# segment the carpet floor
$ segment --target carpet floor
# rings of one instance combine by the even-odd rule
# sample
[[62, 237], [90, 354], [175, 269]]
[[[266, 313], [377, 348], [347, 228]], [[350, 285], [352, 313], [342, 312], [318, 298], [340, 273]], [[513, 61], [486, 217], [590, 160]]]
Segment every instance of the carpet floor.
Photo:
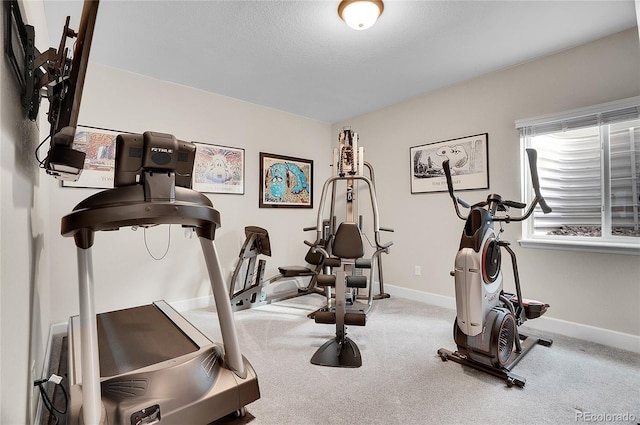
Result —
[[[451, 332], [456, 311], [397, 297], [374, 302], [365, 327], [348, 326], [348, 335], [361, 349], [362, 364], [361, 368], [337, 368], [312, 365], [309, 360], [320, 346], [335, 335], [335, 325], [315, 324], [307, 315], [323, 305], [325, 298], [315, 294], [234, 313], [241, 349], [256, 371], [262, 397], [247, 406], [247, 414], [241, 418], [227, 417], [216, 421], [214, 425], [333, 425], [524, 424], [640, 424], [640, 354], [559, 335], [536, 335], [554, 339], [551, 347], [536, 345], [516, 366], [512, 372], [527, 379], [524, 387], [509, 387], [501, 379], [451, 361], [443, 362], [437, 354], [438, 348], [456, 349]], [[216, 314], [212, 307], [187, 311], [182, 314], [213, 341], [221, 341]], [[53, 348], [51, 371], [66, 375], [66, 337], [61, 336]], [[56, 424], [55, 418], [45, 413], [40, 424]], [[64, 407], [62, 397], [56, 392], [53, 397], [56, 405]]]
[[[348, 335], [360, 347], [363, 365], [359, 368], [349, 369], [311, 365], [310, 360], [316, 349], [335, 334], [335, 325], [316, 324], [306, 315], [324, 304], [324, 298], [316, 294], [234, 313], [242, 352], [256, 369], [262, 397], [247, 406], [247, 416], [237, 419], [225, 418], [216, 423], [264, 425], [361, 424], [574, 424], [579, 422], [640, 424], [640, 354], [558, 335], [537, 335], [554, 339], [551, 347], [536, 345], [512, 371], [527, 379], [524, 388], [510, 387], [498, 378], [453, 362], [443, 362], [437, 354], [439, 348], [456, 349], [451, 332], [456, 311], [397, 297], [376, 301], [364, 327], [348, 326]], [[214, 310], [208, 308], [183, 312], [184, 316], [214, 341], [221, 341]]]

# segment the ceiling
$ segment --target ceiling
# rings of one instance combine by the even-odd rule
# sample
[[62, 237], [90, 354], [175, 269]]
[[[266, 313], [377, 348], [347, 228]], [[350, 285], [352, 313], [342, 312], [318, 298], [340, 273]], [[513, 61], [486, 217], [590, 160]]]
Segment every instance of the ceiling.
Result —
[[[634, 0], [504, 1], [425, 0], [421, 1], [386, 0], [383, 14], [373, 27], [364, 31], [351, 30], [337, 15], [339, 0], [229, 1], [166, 1], [135, 0], [125, 1], [101, 0], [90, 55], [90, 61], [155, 78], [215, 93], [326, 122], [337, 122], [478, 76], [560, 51], [636, 26]], [[44, 5], [51, 45], [58, 46], [66, 16], [71, 15], [71, 27], [77, 30], [82, 8], [82, 1], [45, 0]]]

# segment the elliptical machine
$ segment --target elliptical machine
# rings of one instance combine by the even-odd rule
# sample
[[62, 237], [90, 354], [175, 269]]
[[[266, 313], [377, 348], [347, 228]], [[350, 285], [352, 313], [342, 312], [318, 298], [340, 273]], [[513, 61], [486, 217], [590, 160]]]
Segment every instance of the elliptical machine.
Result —
[[[499, 240], [503, 230], [502, 223], [525, 221], [539, 204], [545, 214], [552, 211], [540, 193], [536, 164], [537, 152], [532, 149], [526, 149], [535, 197], [524, 214], [520, 216], [507, 215], [508, 208], [526, 209], [527, 204], [505, 200], [498, 194], [489, 194], [485, 201], [470, 205], [454, 195], [451, 173], [448, 160], [443, 163], [449, 193], [453, 201], [457, 216], [466, 221], [455, 263], [455, 270], [450, 273], [455, 279], [455, 289], [457, 314], [453, 332], [458, 351], [452, 352], [443, 348], [437, 351], [443, 361], [450, 360], [491, 374], [506, 380], [507, 386], [524, 387], [526, 379], [510, 371], [535, 344], [549, 346], [553, 343], [551, 339], [529, 337], [517, 330], [526, 320], [538, 318], [548, 310], [550, 304], [523, 299], [520, 284], [515, 254], [507, 241]], [[501, 249], [505, 249], [511, 257], [516, 294], [503, 292], [503, 276], [501, 268]], [[468, 216], [462, 216], [458, 204], [470, 209]], [[500, 228], [496, 234], [494, 222], [500, 222]]]

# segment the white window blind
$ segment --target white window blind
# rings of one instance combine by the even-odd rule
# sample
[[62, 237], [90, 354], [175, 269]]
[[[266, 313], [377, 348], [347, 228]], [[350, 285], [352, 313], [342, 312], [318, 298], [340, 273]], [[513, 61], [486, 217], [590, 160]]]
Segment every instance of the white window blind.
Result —
[[[577, 243], [640, 246], [640, 183], [638, 176], [640, 169], [640, 96], [586, 108], [516, 121], [516, 127], [520, 130], [523, 147], [532, 147], [538, 151], [538, 170], [542, 195], [553, 209], [552, 213], [544, 215], [540, 209], [535, 211], [533, 217], [523, 228], [523, 238], [528, 239], [567, 241], [573, 245]], [[526, 194], [528, 200], [532, 194]]]

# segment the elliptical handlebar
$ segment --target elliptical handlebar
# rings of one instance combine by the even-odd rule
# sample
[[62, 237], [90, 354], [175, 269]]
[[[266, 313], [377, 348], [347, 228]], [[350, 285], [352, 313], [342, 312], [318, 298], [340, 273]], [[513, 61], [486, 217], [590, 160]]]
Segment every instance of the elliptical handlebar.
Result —
[[449, 158], [443, 162], [443, 168], [445, 175], [447, 183], [448, 190], [451, 198], [452, 198], [454, 206], [457, 216], [461, 219], [466, 220], [466, 217], [461, 214], [458, 205], [459, 204], [466, 208], [470, 208], [471, 205], [459, 198], [454, 195], [454, 191], [453, 186], [451, 174], [449, 162]]
[[[535, 206], [539, 204], [544, 214], [550, 213], [553, 210], [548, 205], [540, 193], [539, 180], [537, 170], [537, 152], [533, 149], [527, 147], [526, 151], [528, 158], [531, 178], [535, 196], [526, 212], [522, 215], [513, 217], [508, 215], [502, 216], [493, 216], [493, 220], [506, 222], [515, 221], [524, 221], [533, 213]], [[515, 201], [503, 200], [497, 195], [489, 195], [488, 200], [472, 205], [455, 196], [449, 163], [448, 159], [443, 162], [443, 168], [445, 175], [450, 196], [452, 198], [457, 216], [465, 221], [468, 218], [461, 214], [458, 203], [466, 208], [481, 207], [485, 207], [497, 200], [493, 199], [489, 199], [493, 196], [498, 198], [498, 209], [506, 211], [506, 207], [510, 207], [520, 209], [527, 208], [527, 204]]]
[[526, 150], [528, 156], [531, 174], [531, 178], [534, 191], [535, 195], [533, 206], [535, 206], [535, 202], [539, 203], [542, 210], [545, 214], [549, 213], [553, 210], [548, 205], [544, 199], [540, 192], [539, 184], [539, 180], [537, 170], [537, 151], [528, 147]]

